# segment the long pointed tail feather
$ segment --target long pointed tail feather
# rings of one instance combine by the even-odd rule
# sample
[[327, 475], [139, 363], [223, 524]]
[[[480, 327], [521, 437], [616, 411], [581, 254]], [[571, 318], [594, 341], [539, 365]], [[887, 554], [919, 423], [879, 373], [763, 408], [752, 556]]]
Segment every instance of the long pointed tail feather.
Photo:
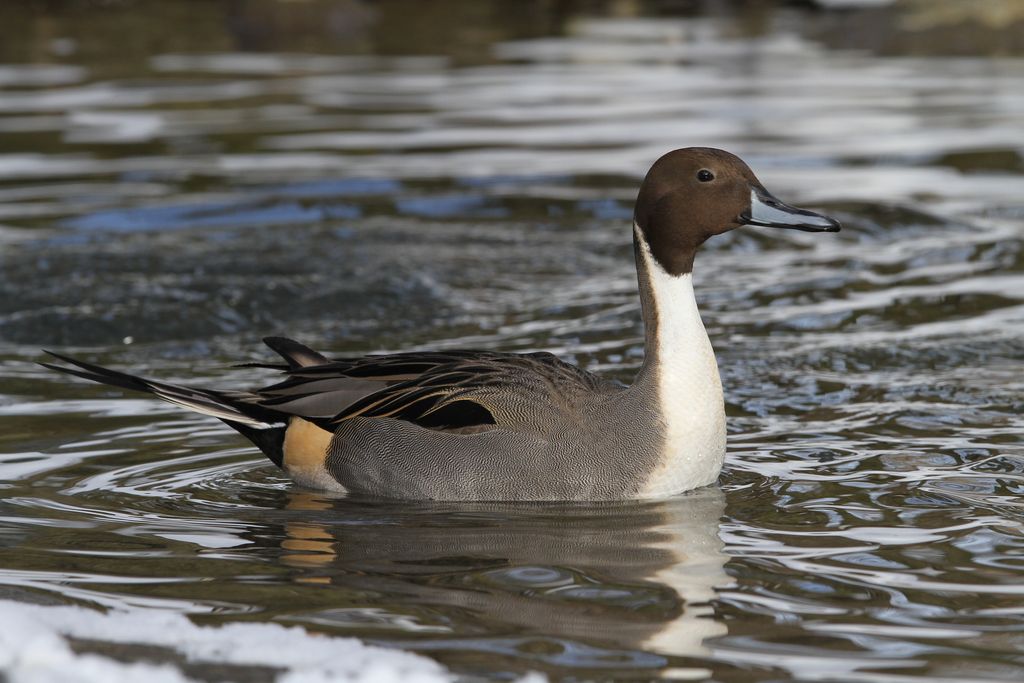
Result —
[[92, 381], [125, 389], [152, 394], [168, 402], [221, 420], [251, 440], [277, 465], [281, 465], [284, 432], [289, 416], [243, 399], [244, 394], [232, 395], [224, 392], [183, 386], [147, 379], [114, 370], [49, 351], [44, 352], [74, 367], [69, 367], [43, 362], [38, 363], [50, 369]]

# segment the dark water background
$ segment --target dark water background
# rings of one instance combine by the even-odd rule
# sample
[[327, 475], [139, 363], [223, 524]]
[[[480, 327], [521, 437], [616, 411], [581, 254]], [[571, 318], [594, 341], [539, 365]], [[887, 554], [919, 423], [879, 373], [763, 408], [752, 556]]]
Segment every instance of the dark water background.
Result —
[[[735, 681], [1024, 680], [1024, 101], [1024, 3], [912, 0], [876, 8], [825, 8], [809, 3], [673, 2], [179, 2], [4, 2], [0, 27], [0, 576], [4, 597], [82, 606], [158, 608], [188, 614], [199, 624], [268, 620], [425, 653], [461, 674], [498, 678], [533, 670], [567, 681], [608, 677]], [[295, 488], [239, 437], [213, 420], [47, 372], [34, 364], [44, 346], [171, 380], [238, 389], [266, 379], [232, 362], [268, 359], [260, 336], [283, 333], [337, 354], [444, 347], [546, 350], [627, 381], [643, 354], [629, 231], [632, 199], [644, 170], [664, 150], [696, 143], [740, 153], [779, 197], [835, 214], [847, 227], [837, 236], [738, 231], [709, 244], [696, 263], [697, 294], [722, 370], [729, 417], [729, 452], [720, 485], [662, 502], [609, 505], [429, 505], [333, 499]]]

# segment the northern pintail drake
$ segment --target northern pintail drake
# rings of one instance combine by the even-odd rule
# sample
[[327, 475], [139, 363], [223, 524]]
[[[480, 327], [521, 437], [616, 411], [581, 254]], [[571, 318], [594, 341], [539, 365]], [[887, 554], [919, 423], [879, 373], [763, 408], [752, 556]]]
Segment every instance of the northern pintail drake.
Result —
[[283, 381], [247, 393], [180, 386], [134, 376], [56, 354], [68, 367], [43, 363], [47, 367], [98, 382], [149, 393], [177, 405], [218, 418], [248, 438], [301, 486], [399, 499], [470, 500], [604, 500], [664, 497], [711, 484], [720, 472], [727, 446], [723, 392], [714, 353], [696, 305], [691, 281], [695, 252], [706, 239], [746, 225], [824, 232], [837, 232], [841, 225], [833, 218], [785, 205], [766, 190], [742, 159], [712, 147], [674, 150], [656, 161], [641, 184], [634, 211], [633, 236], [645, 335], [645, 360], [629, 387], [597, 376], [546, 353], [515, 354], [484, 351], [413, 352], [332, 360], [296, 342], [275, 336], [264, 340], [286, 363], [259, 365], [285, 374]]

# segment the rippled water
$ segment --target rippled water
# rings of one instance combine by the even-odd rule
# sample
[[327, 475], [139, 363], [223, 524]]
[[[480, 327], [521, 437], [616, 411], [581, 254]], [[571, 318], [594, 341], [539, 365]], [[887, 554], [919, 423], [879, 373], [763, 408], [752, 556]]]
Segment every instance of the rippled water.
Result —
[[[1013, 44], [1015, 3], [1005, 1], [1009, 25], [908, 1], [900, 9], [815, 11], [772, 6], [671, 19], [644, 5], [511, 9], [505, 4], [454, 5], [430, 17], [407, 4], [164, 3], [150, 16], [129, 5], [67, 5], [46, 15], [28, 5], [11, 12], [0, 75], [0, 587], [3, 597], [52, 603], [171, 610], [202, 624], [270, 621], [421, 652], [459, 673], [499, 678], [532, 670], [573, 681], [609, 677], [777, 681], [1021, 680], [1024, 671], [1024, 178], [1024, 64]], [[780, 198], [832, 212], [847, 226], [838, 236], [738, 231], [709, 244], [696, 263], [698, 297], [722, 370], [729, 417], [729, 454], [719, 485], [662, 502], [603, 505], [433, 505], [338, 499], [300, 490], [221, 424], [140, 397], [54, 375], [32, 364], [45, 346], [168, 379], [233, 388], [266, 381], [260, 371], [228, 366], [268, 358], [259, 337], [284, 333], [336, 354], [439, 347], [547, 350], [624, 380], [640, 365], [642, 340], [628, 223], [637, 185], [649, 162], [671, 147], [717, 145], [742, 154]]]

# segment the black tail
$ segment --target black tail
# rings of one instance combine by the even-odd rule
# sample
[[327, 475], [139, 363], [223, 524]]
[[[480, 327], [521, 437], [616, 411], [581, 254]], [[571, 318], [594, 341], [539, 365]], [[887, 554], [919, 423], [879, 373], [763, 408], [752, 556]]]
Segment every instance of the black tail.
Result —
[[223, 422], [247, 438], [255, 445], [278, 467], [283, 467], [284, 452], [283, 454], [285, 434], [287, 427], [287, 423], [271, 425], [259, 428], [253, 427], [221, 418]]
[[284, 435], [289, 415], [260, 405], [255, 395], [230, 393], [175, 385], [143, 378], [89, 363], [52, 352], [46, 351], [49, 355], [76, 367], [70, 368], [43, 362], [39, 364], [50, 369], [97, 382], [135, 391], [152, 394], [166, 401], [200, 413], [216, 417], [252, 441], [273, 462], [280, 467], [282, 463]]

